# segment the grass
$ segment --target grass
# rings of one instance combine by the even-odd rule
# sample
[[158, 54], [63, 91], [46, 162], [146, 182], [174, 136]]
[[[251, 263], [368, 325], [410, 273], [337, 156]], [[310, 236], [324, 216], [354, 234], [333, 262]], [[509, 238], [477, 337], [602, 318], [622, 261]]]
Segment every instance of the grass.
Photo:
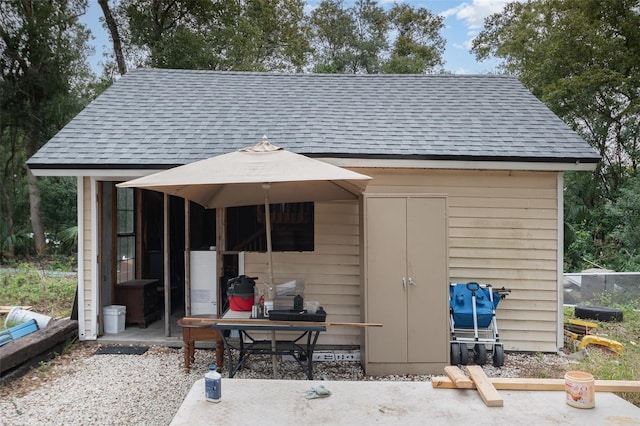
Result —
[[[640, 313], [629, 306], [615, 306], [623, 311], [624, 322], [600, 322], [589, 320], [598, 324], [595, 334], [599, 336], [614, 340], [622, 344], [624, 348], [622, 355], [618, 355], [606, 349], [593, 345], [587, 346], [588, 356], [580, 361], [579, 369], [591, 373], [595, 379], [604, 380], [640, 380], [640, 336], [638, 332], [640, 328]], [[639, 407], [640, 407], [640, 393], [617, 393], [621, 397]], [[576, 318], [572, 308], [564, 308], [565, 318]]]
[[[56, 318], [69, 316], [71, 312], [76, 290], [77, 282], [75, 276], [45, 274], [31, 265], [25, 264], [19, 264], [15, 270], [5, 271], [0, 271], [0, 305], [7, 306], [32, 306], [32, 311]], [[0, 319], [0, 330], [5, 329], [4, 325], [6, 314], [1, 314]]]

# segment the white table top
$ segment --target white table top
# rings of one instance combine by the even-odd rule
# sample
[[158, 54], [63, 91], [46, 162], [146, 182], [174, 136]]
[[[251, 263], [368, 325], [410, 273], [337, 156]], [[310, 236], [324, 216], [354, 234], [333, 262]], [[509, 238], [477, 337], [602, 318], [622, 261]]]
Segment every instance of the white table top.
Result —
[[[612, 393], [596, 392], [594, 409], [571, 408], [565, 401], [566, 395], [564, 391], [498, 391], [504, 400], [504, 407], [486, 407], [476, 389], [433, 389], [431, 382], [353, 381], [322, 381], [247, 379], [222, 379], [222, 400], [218, 403], [206, 402], [204, 395], [204, 378], [194, 384], [170, 425], [235, 425], [330, 425], [454, 425], [459, 424], [488, 425], [512, 424], [519, 425], [630, 425], [640, 423], [640, 409]], [[330, 397], [318, 399], [305, 399], [306, 391], [320, 384], [333, 393]]]

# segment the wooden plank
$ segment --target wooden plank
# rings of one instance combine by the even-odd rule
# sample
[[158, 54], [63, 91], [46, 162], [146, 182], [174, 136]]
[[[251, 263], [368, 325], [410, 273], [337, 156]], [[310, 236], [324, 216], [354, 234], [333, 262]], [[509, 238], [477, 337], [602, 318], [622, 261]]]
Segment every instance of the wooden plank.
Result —
[[230, 318], [224, 319], [220, 318], [216, 319], [210, 318], [204, 318], [186, 317], [182, 319], [182, 321], [189, 324], [206, 324], [210, 325], [219, 324], [262, 324], [267, 325], [271, 324], [276, 325], [286, 325], [295, 326], [299, 325], [320, 326], [334, 326], [357, 327], [382, 327], [382, 324], [374, 323], [335, 322], [324, 322], [302, 321], [288, 321], [249, 319], [236, 319]]
[[446, 366], [444, 369], [446, 374], [453, 383], [455, 387], [460, 388], [474, 388], [475, 386], [472, 380], [467, 377], [461, 369], [456, 366]]
[[[8, 314], [11, 310], [12, 308], [17, 307], [15, 306], [7, 306], [3, 305], [1, 306], [0, 307], [0, 314]], [[24, 310], [32, 310], [32, 306], [17, 306], [18, 307]]]
[[[489, 378], [489, 380], [497, 390], [516, 390], [539, 391], [565, 391], [565, 383], [564, 379], [549, 379], [527, 378]], [[640, 392], [640, 381], [606, 380], [595, 380], [595, 390], [598, 392]], [[454, 389], [458, 388], [455, 382], [448, 377], [442, 376], [438, 376], [431, 379], [433, 388], [438, 389]]]
[[467, 372], [472, 380], [475, 384], [478, 391], [485, 404], [490, 407], [496, 407], [503, 406], [504, 402], [491, 382], [484, 372], [481, 366], [471, 365], [466, 367]]
[[52, 323], [46, 328], [30, 334], [1, 347], [0, 348], [0, 374], [19, 366], [48, 351], [60, 344], [77, 337], [78, 333], [78, 322], [74, 320], [59, 320]]

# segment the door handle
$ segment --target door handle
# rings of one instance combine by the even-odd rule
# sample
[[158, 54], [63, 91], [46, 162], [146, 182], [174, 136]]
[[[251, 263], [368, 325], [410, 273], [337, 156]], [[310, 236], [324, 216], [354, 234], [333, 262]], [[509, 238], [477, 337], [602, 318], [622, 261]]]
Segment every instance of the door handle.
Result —
[[405, 277], [403, 277], [402, 280], [402, 285], [405, 290], [407, 287], [407, 282]]
[[409, 285], [417, 286], [417, 285], [412, 278], [413, 277], [409, 277]]

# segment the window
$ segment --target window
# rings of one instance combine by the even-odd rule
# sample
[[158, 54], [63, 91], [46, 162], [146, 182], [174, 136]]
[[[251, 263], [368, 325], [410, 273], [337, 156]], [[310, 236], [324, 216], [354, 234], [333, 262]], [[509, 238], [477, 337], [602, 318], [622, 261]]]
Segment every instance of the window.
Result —
[[[310, 202], [303, 203], [292, 203], [270, 204], [272, 251], [314, 251], [314, 203]], [[230, 251], [255, 251], [266, 252], [265, 217], [264, 205], [259, 206], [237, 207], [227, 209], [227, 246]]]
[[135, 241], [134, 198], [134, 192], [133, 188], [117, 188], [117, 259], [116, 263], [117, 273], [117, 283], [135, 279]]

